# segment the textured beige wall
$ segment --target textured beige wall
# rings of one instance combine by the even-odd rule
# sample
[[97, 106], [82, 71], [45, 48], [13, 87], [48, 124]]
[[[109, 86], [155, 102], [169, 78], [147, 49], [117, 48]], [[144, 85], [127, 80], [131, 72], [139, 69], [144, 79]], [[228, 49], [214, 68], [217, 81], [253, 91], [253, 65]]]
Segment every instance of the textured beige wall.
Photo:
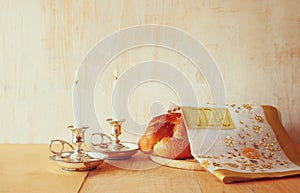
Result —
[[[270, 0], [266, 1], [256, 0], [224, 0], [153, 0], [149, 1], [141, 0], [112, 1], [100, 0], [96, 1], [30, 0], [24, 1], [20, 0], [0, 1], [0, 126], [1, 130], [0, 143], [48, 143], [51, 138], [56, 137], [68, 139], [70, 135], [65, 127], [72, 122], [71, 90], [74, 73], [90, 50], [99, 42], [112, 33], [124, 28], [144, 24], [154, 24], [169, 25], [187, 32], [199, 40], [210, 52], [218, 64], [224, 80], [226, 89], [226, 102], [239, 104], [250, 103], [274, 105], [281, 111], [284, 125], [295, 142], [300, 143], [300, 13], [299, 0]], [[187, 74], [193, 70], [182, 57], [168, 51], [154, 48], [141, 48], [124, 53], [113, 61], [103, 77], [103, 89], [100, 85], [96, 95], [100, 102], [96, 101], [98, 114], [101, 119], [110, 115], [109, 107], [102, 102], [109, 96], [111, 81], [108, 77], [112, 74], [112, 70], [116, 65], [120, 71], [125, 70], [131, 65], [144, 60], [165, 58], [166, 62], [175, 63], [180, 68], [185, 69]], [[148, 115], [142, 116], [140, 112], [147, 110], [148, 106], [144, 105], [142, 109], [134, 110], [135, 102], [140, 104], [144, 101], [138, 100], [146, 89], [141, 87], [130, 102], [132, 109], [132, 115], [142, 122], [147, 121]], [[191, 76], [192, 82], [201, 84], [201, 77]], [[210, 96], [204, 95], [201, 100], [206, 103]], [[157, 85], [147, 85], [151, 88], [162, 89]], [[160, 96], [153, 96], [155, 100], [168, 100], [165, 98], [155, 98]], [[163, 96], [175, 97], [168, 93]]]

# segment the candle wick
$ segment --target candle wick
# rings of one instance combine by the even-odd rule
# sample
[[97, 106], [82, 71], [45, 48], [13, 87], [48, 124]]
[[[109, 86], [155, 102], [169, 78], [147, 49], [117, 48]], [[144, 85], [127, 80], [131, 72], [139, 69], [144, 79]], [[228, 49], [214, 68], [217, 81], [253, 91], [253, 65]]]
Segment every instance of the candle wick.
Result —
[[118, 78], [118, 72], [116, 68], [114, 70], [114, 77], [116, 81]]

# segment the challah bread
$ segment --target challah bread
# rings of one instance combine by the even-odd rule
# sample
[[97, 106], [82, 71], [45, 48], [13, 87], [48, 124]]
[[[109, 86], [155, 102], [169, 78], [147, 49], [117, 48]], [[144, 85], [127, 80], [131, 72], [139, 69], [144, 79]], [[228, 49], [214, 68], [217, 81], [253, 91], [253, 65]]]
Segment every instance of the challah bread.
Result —
[[151, 153], [160, 156], [173, 159], [186, 159], [192, 157], [186, 129], [181, 113], [169, 112], [168, 114], [164, 114], [153, 118], [148, 125], [145, 133], [139, 141], [139, 147], [142, 152], [147, 153]]

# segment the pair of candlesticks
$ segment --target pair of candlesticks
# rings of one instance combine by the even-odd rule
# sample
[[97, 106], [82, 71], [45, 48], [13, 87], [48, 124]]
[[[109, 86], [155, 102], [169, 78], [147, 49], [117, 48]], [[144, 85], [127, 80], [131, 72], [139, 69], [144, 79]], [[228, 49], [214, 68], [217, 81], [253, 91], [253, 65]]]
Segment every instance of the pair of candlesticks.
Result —
[[[105, 159], [125, 159], [129, 158], [133, 155], [138, 151], [138, 145], [133, 143], [125, 143], [120, 141], [119, 137], [122, 133], [121, 126], [125, 119], [119, 121], [111, 119], [107, 119], [107, 121], [111, 126], [111, 133], [112, 139], [109, 135], [102, 133], [93, 133], [91, 136], [91, 141], [92, 147], [95, 151], [87, 151], [83, 150], [82, 146], [85, 142], [85, 138], [84, 133], [88, 127], [75, 128], [74, 126], [68, 126], [72, 133], [72, 144], [64, 140], [58, 139], [51, 140], [49, 147], [50, 151], [54, 154], [50, 156], [50, 159], [57, 162], [64, 170], [77, 171], [81, 171], [95, 169], [99, 165], [104, 162]], [[69, 151], [65, 151], [65, 146], [68, 146], [72, 149]], [[55, 144], [60, 146], [60, 149], [57, 151], [55, 147]], [[100, 142], [95, 142], [98, 135], [100, 138]], [[105, 138], [109, 140], [106, 142]], [[75, 147], [72, 146], [75, 145]]]

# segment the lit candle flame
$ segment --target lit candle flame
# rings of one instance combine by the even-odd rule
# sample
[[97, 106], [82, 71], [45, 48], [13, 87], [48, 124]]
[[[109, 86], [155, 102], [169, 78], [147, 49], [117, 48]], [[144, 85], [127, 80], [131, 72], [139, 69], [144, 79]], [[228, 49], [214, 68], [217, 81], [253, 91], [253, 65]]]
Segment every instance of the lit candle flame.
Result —
[[118, 73], [116, 68], [114, 68], [114, 77], [116, 81], [118, 78]]

